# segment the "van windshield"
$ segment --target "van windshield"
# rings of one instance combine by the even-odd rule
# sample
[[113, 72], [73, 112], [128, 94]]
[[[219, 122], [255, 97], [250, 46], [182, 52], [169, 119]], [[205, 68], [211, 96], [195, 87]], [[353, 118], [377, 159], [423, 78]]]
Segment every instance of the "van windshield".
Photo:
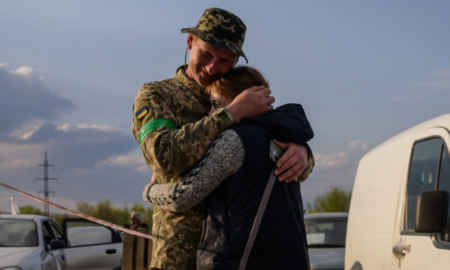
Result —
[[347, 217], [328, 217], [326, 218], [305, 218], [305, 223], [307, 238], [308, 246], [313, 248], [318, 247], [318, 248], [341, 247], [345, 247], [346, 232], [347, 224]]
[[36, 229], [36, 225], [34, 221], [27, 220], [13, 219], [0, 219], [0, 247], [32, 247], [38, 245], [38, 241]]

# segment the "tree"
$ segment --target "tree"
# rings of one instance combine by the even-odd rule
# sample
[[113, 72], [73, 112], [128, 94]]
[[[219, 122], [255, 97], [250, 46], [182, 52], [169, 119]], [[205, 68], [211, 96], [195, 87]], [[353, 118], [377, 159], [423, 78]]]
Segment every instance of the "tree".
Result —
[[324, 194], [320, 194], [316, 196], [312, 204], [308, 203], [307, 205], [308, 213], [333, 212], [348, 212], [349, 210], [351, 198], [351, 190], [348, 190], [341, 187], [334, 186], [330, 186], [328, 190]]
[[70, 214], [65, 213], [61, 214], [57, 214], [53, 213], [52, 215], [51, 213], [51, 218], [56, 221], [56, 222], [62, 226], [63, 220], [65, 219], [74, 218], [78, 218], [77, 216]]
[[[123, 208], [114, 207], [109, 200], [102, 200], [95, 206], [87, 202], [77, 202], [77, 211], [103, 220], [119, 225], [129, 224], [131, 212], [129, 211], [127, 205]], [[142, 204], [135, 203], [130, 211], [139, 212], [142, 214], [143, 221], [150, 227], [152, 226], [152, 221], [153, 209], [149, 207], [145, 208]]]
[[26, 205], [28, 206], [20, 207], [19, 206], [20, 214], [38, 215], [44, 215], [42, 211], [41, 210], [30, 205]]
[[[114, 207], [109, 200], [102, 200], [95, 205], [87, 202], [77, 202], [77, 211], [118, 225], [121, 226], [125, 224], [130, 224], [130, 219], [131, 211], [138, 212], [142, 213], [142, 221], [148, 225], [151, 229], [152, 225], [153, 208], [149, 207], [145, 207], [141, 204], [138, 203], [134, 204], [130, 212], [126, 204], [124, 208]], [[42, 211], [32, 206], [28, 205], [29, 206], [19, 207], [21, 214], [43, 215]], [[61, 225], [63, 220], [67, 218], [78, 218], [78, 217], [67, 213], [63, 213], [57, 214], [53, 213], [50, 217]]]
[[93, 216], [95, 211], [95, 207], [87, 202], [77, 202], [77, 211], [81, 213], [87, 214], [88, 215]]

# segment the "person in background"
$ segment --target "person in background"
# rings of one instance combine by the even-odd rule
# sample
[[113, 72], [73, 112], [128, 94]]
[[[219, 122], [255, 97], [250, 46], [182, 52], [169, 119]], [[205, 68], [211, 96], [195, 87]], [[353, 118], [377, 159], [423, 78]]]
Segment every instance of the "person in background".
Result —
[[131, 226], [130, 224], [130, 229], [144, 228], [148, 228], [147, 224], [143, 223], [142, 221], [142, 217], [141, 213], [137, 212], [132, 212], [130, 216]]

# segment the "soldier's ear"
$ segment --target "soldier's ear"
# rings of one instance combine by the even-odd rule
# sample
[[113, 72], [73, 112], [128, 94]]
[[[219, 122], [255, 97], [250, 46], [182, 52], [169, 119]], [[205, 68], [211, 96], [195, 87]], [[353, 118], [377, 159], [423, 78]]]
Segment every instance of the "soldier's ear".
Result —
[[193, 43], [194, 39], [192, 34], [189, 34], [187, 40], [187, 46], [189, 50], [191, 50]]

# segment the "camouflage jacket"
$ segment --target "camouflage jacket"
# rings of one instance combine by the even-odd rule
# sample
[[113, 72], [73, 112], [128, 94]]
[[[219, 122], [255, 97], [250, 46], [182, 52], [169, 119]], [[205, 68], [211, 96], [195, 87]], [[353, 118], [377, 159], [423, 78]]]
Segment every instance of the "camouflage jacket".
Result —
[[[178, 68], [175, 78], [144, 84], [137, 94], [133, 109], [133, 134], [136, 141], [140, 143], [145, 160], [155, 174], [158, 183], [173, 183], [181, 181], [202, 158], [207, 151], [211, 143], [225, 130], [235, 123], [233, 116], [225, 109], [217, 110], [212, 116], [207, 116], [211, 106], [208, 95], [204, 94], [204, 88], [188, 78], [184, 72], [184, 66]], [[153, 215], [153, 255], [151, 267], [161, 269], [196, 269], [196, 253], [201, 234], [204, 211], [204, 205], [200, 204], [192, 209], [178, 213], [167, 212], [156, 208]], [[305, 180], [313, 168], [314, 160], [311, 154], [307, 167], [300, 178]]]
[[[201, 159], [208, 149], [212, 141], [222, 132], [234, 124], [234, 117], [225, 109], [219, 110], [209, 117], [207, 116], [211, 106], [208, 95], [204, 94], [204, 88], [187, 78], [183, 67], [178, 69], [175, 77], [164, 81], [147, 83], [140, 89], [135, 99], [133, 111], [133, 134], [136, 140], [141, 146], [145, 160], [155, 173], [158, 183], [172, 183], [180, 181]], [[199, 205], [190, 210], [180, 213], [173, 213], [155, 209], [153, 216], [153, 255], [151, 267], [165, 269], [195, 269], [196, 253], [201, 234], [202, 223], [204, 214], [203, 206]]]

